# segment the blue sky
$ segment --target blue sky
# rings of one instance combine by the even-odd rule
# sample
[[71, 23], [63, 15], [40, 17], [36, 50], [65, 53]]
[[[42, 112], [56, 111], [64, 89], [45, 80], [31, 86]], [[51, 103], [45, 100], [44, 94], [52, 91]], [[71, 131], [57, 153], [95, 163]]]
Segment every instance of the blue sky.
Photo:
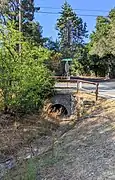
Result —
[[[103, 10], [108, 11], [114, 7], [115, 7], [115, 0], [79, 0], [68, 0], [67, 2], [71, 5], [73, 9], [78, 9]], [[53, 39], [56, 39], [57, 37], [57, 32], [55, 29], [56, 21], [59, 16], [58, 14], [44, 14], [36, 13], [35, 16], [35, 20], [39, 21], [40, 23], [43, 27], [43, 36], [48, 37], [53, 37]], [[64, 0], [35, 0], [35, 6], [39, 6], [41, 7], [41, 11], [59, 12], [61, 10], [56, 9], [55, 10], [51, 9], [47, 9], [42, 7], [47, 7], [60, 8], [60, 9], [64, 2]], [[88, 16], [83, 17], [81, 16], [83, 20], [83, 21], [87, 23], [87, 28], [89, 32], [89, 33], [93, 31], [95, 26], [96, 21], [96, 17], [86, 17]], [[77, 14], [90, 15], [88, 14], [95, 15], [102, 15], [106, 16], [108, 14], [107, 12], [99, 11], [96, 12], [92, 11], [77, 11], [79, 10], [75, 11]]]

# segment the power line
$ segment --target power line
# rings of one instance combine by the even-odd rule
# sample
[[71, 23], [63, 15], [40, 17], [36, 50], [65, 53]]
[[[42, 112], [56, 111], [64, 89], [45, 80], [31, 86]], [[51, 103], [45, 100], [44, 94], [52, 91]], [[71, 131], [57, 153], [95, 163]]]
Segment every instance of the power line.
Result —
[[39, 13], [44, 14], [54, 14], [52, 15], [56, 14], [57, 15], [62, 13], [58, 12], [49, 12], [39, 11]]
[[[78, 14], [76, 15], [80, 16], [84, 17], [82, 16], [91, 17], [95, 17], [100, 16], [107, 17], [109, 16], [100, 15], [86, 14]], [[43, 14], [47, 14], [58, 15], [62, 13], [58, 12], [49, 12], [43, 11], [39, 11], [39, 13]]]
[[[73, 10], [77, 11], [75, 10], [80, 11], [85, 11], [98, 12], [109, 12], [109, 10], [95, 9], [86, 9], [77, 8], [73, 9]], [[55, 9], [59, 10], [62, 8], [52, 7], [39, 7], [42, 9], [48, 9], [57, 10]]]

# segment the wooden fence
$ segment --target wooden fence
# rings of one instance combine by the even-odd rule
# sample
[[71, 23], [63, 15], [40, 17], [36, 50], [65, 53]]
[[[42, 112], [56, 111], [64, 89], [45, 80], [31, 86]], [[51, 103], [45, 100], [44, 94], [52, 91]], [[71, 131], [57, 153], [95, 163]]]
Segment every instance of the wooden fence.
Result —
[[[89, 84], [95, 85], [96, 88], [95, 88], [96, 102], [98, 100], [99, 88], [99, 82], [94, 82], [86, 81], [78, 79], [68, 79], [64, 77], [58, 76], [60, 77], [56, 76], [52, 77], [56, 79], [57, 79], [58, 82], [63, 82], [72, 83], [76, 83], [77, 85], [77, 94], [79, 92], [80, 88], [80, 83]], [[68, 88], [68, 83], [67, 86]]]

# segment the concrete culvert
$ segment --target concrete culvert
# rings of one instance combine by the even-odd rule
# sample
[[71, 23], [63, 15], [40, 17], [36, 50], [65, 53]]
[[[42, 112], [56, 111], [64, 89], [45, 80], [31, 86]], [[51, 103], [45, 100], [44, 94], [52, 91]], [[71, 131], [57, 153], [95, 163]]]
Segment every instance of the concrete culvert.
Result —
[[67, 110], [63, 105], [59, 104], [54, 104], [50, 106], [48, 111], [48, 115], [49, 114], [56, 118], [58, 117], [62, 118], [67, 116], [68, 114]]

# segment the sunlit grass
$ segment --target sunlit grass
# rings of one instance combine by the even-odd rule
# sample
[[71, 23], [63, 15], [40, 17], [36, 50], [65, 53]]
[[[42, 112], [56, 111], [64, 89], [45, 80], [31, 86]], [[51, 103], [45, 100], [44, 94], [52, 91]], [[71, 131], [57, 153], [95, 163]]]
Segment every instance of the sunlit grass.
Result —
[[[52, 152], [50, 150], [49, 154], [50, 153], [49, 155], [45, 154], [42, 157], [36, 158], [31, 159], [27, 161], [25, 161], [21, 164], [14, 170], [12, 170], [6, 175], [6, 179], [4, 180], [9, 180], [15, 178], [15, 180], [19, 180], [21, 178], [24, 180], [30, 179], [33, 180], [38, 176], [39, 172], [39, 166], [42, 168], [48, 167], [53, 165], [60, 161], [60, 159], [61, 159], [65, 158], [65, 154], [58, 157], [52, 156]], [[79, 93], [75, 95], [80, 98], [84, 103], [85, 101], [89, 102], [88, 108], [85, 109], [83, 116], [83, 118], [86, 116], [96, 115], [98, 120], [100, 119], [98, 118], [99, 116], [103, 117], [102, 120], [103, 120], [105, 116], [109, 119], [110, 118], [115, 117], [115, 101], [110, 99], [107, 99], [99, 97], [97, 102], [95, 99], [95, 94], [88, 94], [83, 92], [79, 92]], [[111, 123], [110, 121], [110, 126], [104, 129], [104, 131], [107, 131], [111, 129], [115, 129], [115, 124], [113, 120]], [[53, 152], [55, 154], [56, 154], [56, 150], [55, 148]], [[98, 123], [100, 121], [97, 121], [97, 122]], [[58, 153], [57, 154], [61, 154], [59, 153]], [[84, 120], [85, 122], [85, 119]]]

